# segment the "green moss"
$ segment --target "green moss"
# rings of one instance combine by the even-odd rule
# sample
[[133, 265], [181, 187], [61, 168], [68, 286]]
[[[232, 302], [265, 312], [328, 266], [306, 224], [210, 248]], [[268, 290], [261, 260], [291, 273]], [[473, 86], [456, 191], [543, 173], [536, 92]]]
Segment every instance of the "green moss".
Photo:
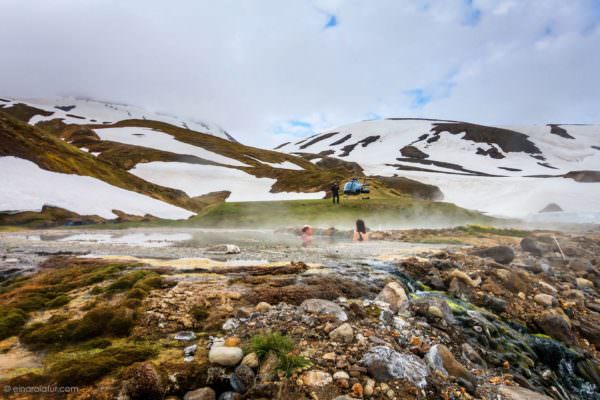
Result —
[[209, 314], [205, 306], [201, 305], [196, 305], [191, 309], [190, 314], [195, 321], [197, 322], [201, 322], [205, 320], [208, 316]]
[[128, 335], [133, 327], [135, 319], [135, 313], [131, 310], [124, 307], [97, 307], [85, 314], [81, 319], [71, 320], [65, 315], [54, 316], [45, 323], [35, 323], [22, 330], [20, 337], [22, 342], [34, 350], [49, 348], [63, 347], [69, 344], [81, 342], [102, 336], [119, 337]]
[[61, 294], [49, 302], [47, 303], [46, 308], [52, 309], [53, 308], [57, 308], [63, 306], [67, 304], [71, 301], [71, 299], [68, 295], [64, 294]]
[[147, 294], [147, 292], [139, 288], [134, 288], [130, 290], [129, 290], [127, 294], [127, 297], [130, 299], [136, 299], [141, 300], [145, 298]]
[[251, 338], [249, 350], [251, 352], [255, 352], [260, 359], [264, 359], [271, 351], [278, 356], [285, 355], [289, 353], [293, 349], [294, 345], [292, 339], [277, 332], [272, 333], [267, 333], [255, 335]]
[[55, 361], [48, 368], [50, 378], [59, 385], [67, 385], [72, 386], [89, 384], [117, 369], [156, 356], [157, 350], [154, 346], [143, 344], [126, 344], [124, 345], [112, 346], [99, 351], [95, 349], [87, 351], [82, 351], [71, 353], [64, 353]]
[[0, 310], [0, 340], [13, 336], [18, 334], [27, 321], [28, 317], [26, 313], [22, 310], [13, 308], [1, 307]]
[[156, 288], [160, 288], [162, 284], [162, 278], [157, 274], [153, 272], [145, 270], [131, 271], [120, 277], [106, 288], [106, 293], [114, 293], [127, 290], [134, 288], [146, 291]]
[[453, 301], [448, 298], [446, 298], [446, 302], [450, 308], [453, 313], [454, 314], [458, 314], [462, 315], [467, 313], [467, 308]]

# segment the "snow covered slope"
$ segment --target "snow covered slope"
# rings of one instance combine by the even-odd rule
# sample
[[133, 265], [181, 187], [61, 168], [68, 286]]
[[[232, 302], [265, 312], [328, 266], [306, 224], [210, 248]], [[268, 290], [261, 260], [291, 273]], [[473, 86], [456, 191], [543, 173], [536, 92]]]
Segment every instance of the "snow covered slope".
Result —
[[30, 99], [14, 99], [3, 96], [0, 100], [0, 109], [21, 103], [42, 110], [46, 111], [45, 115], [39, 114], [32, 116], [28, 123], [33, 124], [59, 118], [68, 124], [111, 124], [119, 121], [131, 119], [143, 119], [163, 122], [195, 131], [206, 133], [228, 140], [235, 141], [233, 137], [217, 124], [200, 120], [182, 119], [176, 116], [168, 114], [148, 111], [135, 106], [105, 102], [85, 98], [69, 97]]
[[521, 217], [537, 212], [550, 202], [558, 203], [565, 211], [576, 212], [600, 211], [600, 182], [585, 183], [561, 177], [572, 171], [600, 171], [600, 125], [548, 125], [492, 127], [452, 121], [413, 119], [386, 119], [360, 122], [341, 126], [293, 143], [281, 145], [276, 149], [290, 153], [309, 153], [341, 158], [362, 165], [366, 175], [403, 176], [439, 186], [445, 196], [445, 200], [466, 207], [504, 216]]
[[162, 218], [173, 219], [185, 219], [195, 214], [189, 211], [132, 191], [125, 190], [91, 177], [53, 172], [42, 169], [32, 162], [14, 157], [0, 157], [0, 171], [6, 172], [10, 171], [15, 173], [0, 173], [0, 185], [2, 189], [0, 197], [0, 210], [19, 211], [39, 211], [45, 205], [59, 207], [83, 215], [96, 215], [108, 219], [112, 219], [117, 217], [113, 210], [118, 210], [133, 215], [143, 216], [147, 214]]

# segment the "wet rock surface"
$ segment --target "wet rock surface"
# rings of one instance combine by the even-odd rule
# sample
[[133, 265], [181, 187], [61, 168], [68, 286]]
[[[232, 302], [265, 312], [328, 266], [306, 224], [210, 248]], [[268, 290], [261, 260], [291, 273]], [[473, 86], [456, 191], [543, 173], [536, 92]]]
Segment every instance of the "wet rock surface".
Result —
[[[117, 308], [126, 302], [136, 309], [132, 330], [124, 336], [102, 338], [75, 344], [79, 351], [90, 351], [84, 346], [106, 346], [110, 350], [121, 344], [150, 343], [156, 351], [143, 360], [124, 364], [82, 385], [82, 397], [95, 398], [261, 399], [522, 399], [587, 400], [600, 398], [600, 293], [600, 237], [597, 233], [523, 232], [511, 231], [472, 237], [463, 230], [378, 232], [385, 241], [357, 245], [331, 244], [324, 248], [296, 250], [285, 247], [241, 247], [238, 254], [218, 254], [225, 259], [197, 262], [190, 259], [129, 259], [110, 280], [70, 292], [65, 307], [38, 311], [26, 325], [83, 315], [96, 302]], [[106, 293], [106, 288], [114, 287], [120, 276], [145, 269], [156, 271], [165, 282], [143, 289], [146, 293], [140, 298], [139, 291]], [[400, 242], [408, 237], [447, 237], [451, 232], [470, 241], [470, 246], [429, 245], [409, 247]], [[0, 342], [0, 363], [5, 364], [18, 347], [27, 346], [32, 337], [21, 335]], [[240, 261], [240, 254], [269, 254], [277, 253], [276, 262]], [[63, 268], [74, 260], [68, 257], [46, 263], [40, 274]], [[73, 355], [65, 349], [42, 348], [53, 362]], [[31, 376], [14, 369], [2, 383], [28, 382]], [[19, 293], [9, 290], [0, 297], [5, 304]], [[41, 380], [46, 369], [38, 367], [34, 371]], [[102, 347], [92, 347], [91, 356], [103, 352]], [[25, 344], [14, 345], [22, 337]]]

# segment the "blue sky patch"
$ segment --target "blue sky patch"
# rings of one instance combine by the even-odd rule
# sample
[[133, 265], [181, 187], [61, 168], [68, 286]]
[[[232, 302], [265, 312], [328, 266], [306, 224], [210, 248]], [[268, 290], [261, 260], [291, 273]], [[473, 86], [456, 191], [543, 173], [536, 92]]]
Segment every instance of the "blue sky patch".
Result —
[[481, 10], [474, 5], [473, 0], [465, 0], [466, 12], [463, 20], [463, 24], [471, 27], [476, 26], [480, 22], [481, 18]]
[[330, 15], [328, 15], [328, 17], [327, 21], [324, 26], [324, 29], [329, 29], [334, 27], [338, 25], [338, 20], [336, 15], [332, 14]]

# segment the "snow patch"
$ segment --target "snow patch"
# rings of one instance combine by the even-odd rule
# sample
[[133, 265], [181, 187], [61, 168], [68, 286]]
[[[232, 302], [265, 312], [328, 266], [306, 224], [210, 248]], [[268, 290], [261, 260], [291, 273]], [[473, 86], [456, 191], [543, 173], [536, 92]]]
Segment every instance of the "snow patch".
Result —
[[102, 140], [110, 141], [133, 145], [176, 153], [184, 155], [193, 155], [217, 163], [235, 166], [249, 166], [235, 159], [223, 156], [200, 147], [189, 144], [176, 140], [173, 136], [147, 128], [131, 127], [124, 128], [107, 128], [95, 129], [95, 131]]
[[109, 219], [117, 217], [111, 210], [116, 209], [132, 215], [142, 216], [148, 214], [161, 218], [174, 219], [183, 219], [194, 215], [194, 213], [144, 195], [116, 187], [95, 178], [54, 172], [41, 169], [37, 165], [30, 161], [14, 157], [0, 157], [0, 187], [0, 210], [39, 211], [45, 205], [60, 207], [82, 215], [96, 215]]
[[129, 172], [139, 177], [150, 182], [182, 190], [190, 196], [198, 196], [213, 192], [226, 190], [232, 192], [227, 201], [231, 202], [248, 201], [288, 200], [307, 199], [320, 199], [325, 196], [325, 192], [309, 193], [283, 192], [275, 193], [270, 192], [272, 186], [277, 180], [269, 178], [258, 178], [241, 170], [219, 166], [190, 164], [177, 162], [151, 162], [149, 163], [139, 164]]

